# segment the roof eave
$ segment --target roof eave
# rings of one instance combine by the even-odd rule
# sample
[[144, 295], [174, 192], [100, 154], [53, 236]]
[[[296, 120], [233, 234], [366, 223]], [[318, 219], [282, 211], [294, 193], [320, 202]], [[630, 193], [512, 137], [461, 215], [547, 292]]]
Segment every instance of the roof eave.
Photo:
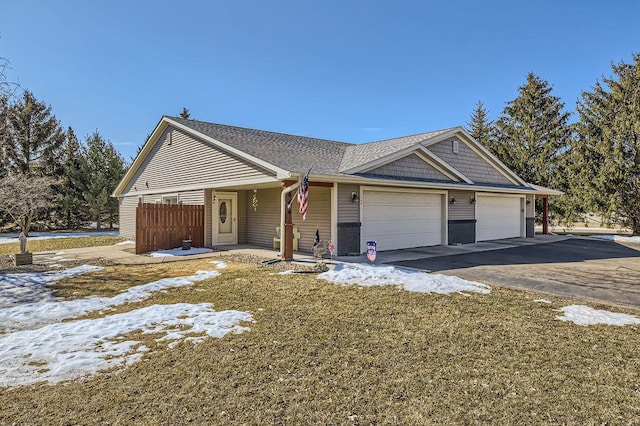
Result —
[[292, 176], [291, 172], [283, 169], [228, 145], [211, 137], [189, 127], [179, 123], [164, 115], [145, 143], [129, 169], [112, 194], [113, 197], [120, 197], [128, 184], [140, 167], [159, 138], [166, 128], [170, 125], [191, 135], [199, 138], [225, 151], [229, 152], [276, 174], [276, 179], [284, 179]]

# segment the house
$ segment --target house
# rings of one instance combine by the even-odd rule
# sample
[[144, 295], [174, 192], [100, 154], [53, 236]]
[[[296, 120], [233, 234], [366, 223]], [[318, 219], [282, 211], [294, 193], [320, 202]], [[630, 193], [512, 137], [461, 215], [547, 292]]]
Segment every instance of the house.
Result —
[[304, 221], [294, 200], [291, 220], [300, 233], [299, 251], [312, 251], [317, 229], [322, 240], [332, 240], [339, 255], [365, 253], [367, 240], [376, 240], [380, 251], [425, 246], [455, 244], [534, 235], [535, 198], [561, 194], [557, 191], [528, 184], [502, 163], [461, 127], [453, 128], [363, 144], [354, 144], [271, 132], [165, 116], [160, 121], [113, 194], [120, 202], [120, 234], [135, 238], [136, 208], [139, 203], [176, 203], [205, 205], [204, 240], [206, 246], [242, 244], [271, 247], [278, 226], [284, 224], [287, 213], [284, 190], [294, 195], [299, 180], [310, 170], [308, 212]]

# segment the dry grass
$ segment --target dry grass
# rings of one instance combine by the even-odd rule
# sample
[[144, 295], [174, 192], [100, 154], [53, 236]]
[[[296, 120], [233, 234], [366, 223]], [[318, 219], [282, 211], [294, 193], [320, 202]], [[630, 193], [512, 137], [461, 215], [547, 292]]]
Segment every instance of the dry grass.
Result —
[[[195, 347], [188, 343], [171, 350], [141, 335], [135, 336], [154, 349], [143, 361], [117, 374], [101, 374], [83, 382], [0, 389], [0, 423], [53, 424], [488, 424], [640, 424], [639, 327], [581, 326], [555, 320], [555, 308], [571, 302], [555, 298], [553, 305], [533, 303], [536, 294], [496, 288], [488, 295], [426, 295], [385, 288], [342, 287], [315, 279], [314, 275], [276, 275], [272, 269], [234, 263], [217, 278], [155, 295], [150, 300], [118, 308], [118, 312], [156, 303], [212, 302], [217, 310], [232, 309], [251, 311], [256, 321], [248, 333], [207, 340]], [[141, 267], [108, 267], [105, 271], [80, 277], [59, 284], [61, 294], [91, 285], [98, 294], [111, 294], [128, 286], [166, 276], [185, 275], [212, 265], [203, 260]]]
[[[125, 240], [124, 238], [117, 236], [97, 236], [93, 237], [61, 238], [43, 240], [27, 241], [27, 249], [31, 252], [36, 252], [60, 250], [67, 249], [99, 246], [112, 245]], [[18, 253], [21, 245], [17, 242], [15, 243], [0, 244], [0, 256]]]

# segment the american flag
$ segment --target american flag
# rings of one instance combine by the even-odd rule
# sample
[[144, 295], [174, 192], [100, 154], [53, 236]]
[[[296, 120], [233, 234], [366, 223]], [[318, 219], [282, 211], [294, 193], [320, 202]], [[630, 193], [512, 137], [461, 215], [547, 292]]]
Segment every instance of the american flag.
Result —
[[306, 219], [306, 215], [308, 203], [309, 184], [309, 180], [308, 178], [310, 170], [309, 170], [303, 179], [302, 183], [298, 189], [297, 196], [299, 207], [299, 211], [302, 216], [304, 221]]

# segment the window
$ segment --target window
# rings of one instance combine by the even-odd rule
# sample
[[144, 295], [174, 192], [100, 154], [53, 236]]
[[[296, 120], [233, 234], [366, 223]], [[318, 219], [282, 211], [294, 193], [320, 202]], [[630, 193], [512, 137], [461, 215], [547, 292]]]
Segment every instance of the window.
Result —
[[162, 199], [162, 203], [165, 204], [173, 205], [178, 204], [178, 197], [177, 195], [175, 196], [163, 196]]

